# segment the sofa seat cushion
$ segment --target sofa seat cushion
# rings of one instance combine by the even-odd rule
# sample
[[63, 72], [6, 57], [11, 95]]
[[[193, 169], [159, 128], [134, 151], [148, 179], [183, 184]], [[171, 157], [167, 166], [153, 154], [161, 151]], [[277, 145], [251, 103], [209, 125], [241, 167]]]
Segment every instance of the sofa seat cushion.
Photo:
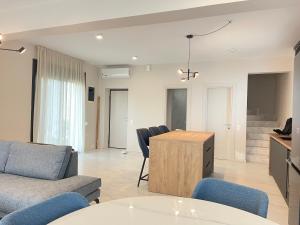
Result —
[[70, 146], [40, 145], [42, 144], [17, 143], [13, 143], [10, 147], [10, 151], [5, 168], [5, 173], [35, 178], [41, 179], [54, 180], [62, 179], [64, 176], [70, 157], [72, 149]]
[[75, 176], [73, 177], [55, 181], [49, 180], [36, 179], [14, 175], [0, 173], [0, 211], [7, 213], [10, 213], [14, 211], [22, 208], [27, 207], [45, 200], [58, 194], [65, 192], [77, 192], [81, 194], [85, 197], [99, 189], [101, 185], [101, 180], [97, 178], [85, 176]]
[[5, 170], [5, 166], [7, 162], [10, 150], [10, 145], [14, 142], [4, 141], [0, 141], [0, 172], [4, 172]]

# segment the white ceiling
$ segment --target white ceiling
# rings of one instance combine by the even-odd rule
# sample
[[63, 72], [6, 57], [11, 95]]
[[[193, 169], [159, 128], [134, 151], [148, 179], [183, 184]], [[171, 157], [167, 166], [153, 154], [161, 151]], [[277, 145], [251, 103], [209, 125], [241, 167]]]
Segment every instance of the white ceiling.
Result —
[[108, 19], [126, 17], [154, 13], [185, 9], [220, 4], [235, 2], [241, 2], [246, 0], [0, 0], [0, 26], [1, 30], [0, 32], [5, 34], [30, 30], [75, 24]]
[[[197, 37], [192, 40], [192, 62], [211, 60], [217, 60], [227, 58], [275, 57], [291, 55], [293, 46], [300, 37], [300, 27], [299, 12], [298, 8], [285, 8], [263, 11], [259, 11], [190, 20], [141, 26], [105, 30], [103, 31], [104, 39], [100, 41], [95, 38], [96, 31], [90, 32], [31, 38], [28, 41], [48, 47], [85, 60], [96, 65], [121, 64], [152, 64], [175, 63], [184, 63], [187, 59], [187, 51], [188, 43], [185, 35], [189, 33], [204, 33], [222, 25], [229, 19], [233, 20], [232, 24], [221, 31], [212, 35], [204, 37]], [[131, 57], [135, 55], [139, 57], [138, 61], [132, 62]]]
[[[187, 51], [188, 43], [185, 35], [189, 33], [204, 33], [222, 25], [229, 19], [233, 20], [232, 24], [223, 30], [210, 36], [196, 38], [192, 39], [192, 61], [195, 62], [221, 59], [263, 57], [278, 57], [291, 55], [293, 46], [300, 38], [300, 23], [299, 16], [300, 0], [250, 0], [246, 1], [230, 0], [150, 0], [90, 0], [86, 1], [78, 0], [0, 0], [1, 6], [6, 5], [0, 8], [0, 22], [1, 32], [18, 32], [5, 35], [8, 39], [18, 39], [47, 47], [84, 60], [96, 65], [141, 64], [185, 63], [187, 59]], [[95, 38], [96, 33], [103, 33], [104, 39], [100, 41]], [[140, 60], [132, 62], [131, 57], [136, 54]], [[136, 14], [141, 16], [124, 18], [126, 16], [135, 16]]]

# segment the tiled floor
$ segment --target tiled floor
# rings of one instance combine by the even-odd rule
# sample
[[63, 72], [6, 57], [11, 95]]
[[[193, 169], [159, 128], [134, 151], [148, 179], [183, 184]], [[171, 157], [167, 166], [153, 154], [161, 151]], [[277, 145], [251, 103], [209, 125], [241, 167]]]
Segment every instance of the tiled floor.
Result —
[[[102, 202], [126, 197], [148, 195], [157, 195], [159, 194], [147, 192], [147, 183], [142, 181], [141, 185], [137, 189], [137, 181], [142, 162], [142, 155], [138, 152], [130, 152], [125, 155], [121, 153], [121, 150], [111, 149], [79, 154], [79, 173], [83, 175], [88, 175], [102, 178], [101, 200]], [[268, 193], [270, 201], [269, 208], [268, 218], [281, 225], [288, 225], [288, 208], [273, 178], [268, 173], [268, 166], [263, 164], [245, 163], [222, 160], [215, 160], [215, 172], [213, 176], [237, 183], [260, 189]]]

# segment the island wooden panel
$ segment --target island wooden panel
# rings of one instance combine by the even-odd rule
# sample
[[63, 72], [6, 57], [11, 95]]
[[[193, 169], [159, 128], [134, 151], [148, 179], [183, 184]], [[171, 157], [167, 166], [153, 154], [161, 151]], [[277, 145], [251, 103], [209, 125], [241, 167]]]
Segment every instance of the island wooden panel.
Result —
[[191, 197], [193, 191], [196, 185], [202, 178], [211, 174], [213, 170], [214, 142], [214, 133], [208, 132], [197, 132], [175, 131], [150, 138], [150, 149], [149, 172], [149, 191], [159, 193], [184, 197]]

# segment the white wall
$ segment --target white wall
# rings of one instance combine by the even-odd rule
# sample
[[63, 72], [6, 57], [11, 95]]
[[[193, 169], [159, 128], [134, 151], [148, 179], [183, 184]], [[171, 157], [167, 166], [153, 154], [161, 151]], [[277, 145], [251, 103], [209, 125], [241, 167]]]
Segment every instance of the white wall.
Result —
[[277, 110], [276, 108], [277, 113], [277, 117], [278, 123], [282, 129], [285, 125], [286, 120], [290, 117], [292, 117], [293, 105], [293, 101], [292, 103], [293, 97], [293, 73], [285, 73], [283, 74], [278, 75], [277, 80], [277, 93], [276, 97], [277, 101]]
[[277, 75], [273, 74], [255, 74], [253, 75], [249, 75], [248, 82], [248, 102], [247, 109], [251, 114], [264, 116], [264, 119], [269, 120], [277, 120], [277, 91], [278, 93], [277, 86]]
[[23, 55], [13, 52], [0, 51], [0, 140], [15, 140], [27, 142], [30, 140], [30, 128], [31, 106], [31, 93], [32, 71], [32, 60], [35, 56], [35, 48], [31, 45], [18, 42], [6, 42], [0, 47], [17, 48], [24, 46], [28, 49]]
[[247, 81], [249, 73], [278, 72], [292, 71], [292, 57], [289, 59], [276, 59], [262, 60], [264, 59], [215, 62], [205, 62], [193, 65], [193, 69], [200, 72], [200, 77], [196, 80], [185, 83], [179, 81], [176, 70], [183, 65], [153, 65], [151, 72], [146, 72], [143, 66], [134, 67], [131, 78], [127, 80], [118, 79], [100, 80], [101, 112], [100, 135], [101, 147], [107, 147], [107, 90], [111, 88], [129, 88], [128, 115], [128, 150], [139, 151], [136, 135], [136, 129], [155, 125], [164, 124], [166, 119], [166, 89], [186, 87], [188, 90], [187, 130], [205, 130], [205, 117], [206, 87], [213, 85], [233, 87], [233, 128], [235, 131], [235, 159], [245, 161], [246, 133], [247, 97]]
[[[97, 120], [96, 122], [97, 108], [97, 101], [99, 80], [98, 75], [98, 68], [89, 64], [85, 63], [83, 67], [84, 72], [86, 72], [86, 117], [85, 138], [85, 150], [92, 150], [96, 149], [96, 143], [97, 139], [96, 134], [96, 126]], [[94, 87], [95, 89], [95, 100], [93, 101], [88, 101], [88, 87]]]

